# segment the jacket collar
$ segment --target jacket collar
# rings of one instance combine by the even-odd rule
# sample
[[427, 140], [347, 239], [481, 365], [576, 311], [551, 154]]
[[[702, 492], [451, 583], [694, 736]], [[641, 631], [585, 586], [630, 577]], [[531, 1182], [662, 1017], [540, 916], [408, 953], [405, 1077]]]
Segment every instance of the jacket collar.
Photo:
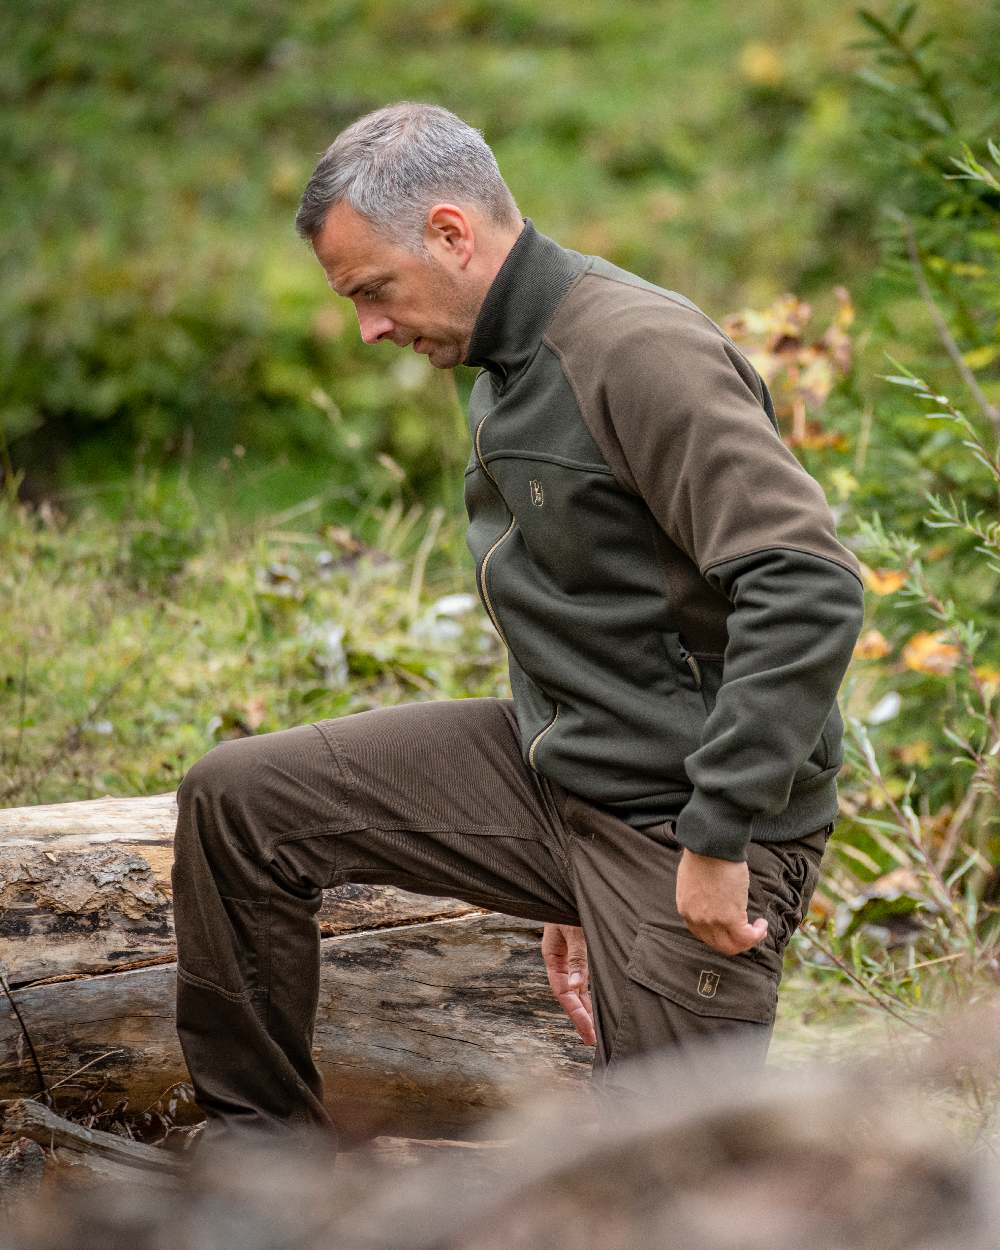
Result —
[[488, 290], [475, 323], [465, 364], [485, 367], [503, 383], [526, 365], [535, 353], [550, 319], [575, 278], [584, 267], [585, 259], [581, 254], [565, 248], [536, 230], [530, 218], [525, 218], [523, 228]]

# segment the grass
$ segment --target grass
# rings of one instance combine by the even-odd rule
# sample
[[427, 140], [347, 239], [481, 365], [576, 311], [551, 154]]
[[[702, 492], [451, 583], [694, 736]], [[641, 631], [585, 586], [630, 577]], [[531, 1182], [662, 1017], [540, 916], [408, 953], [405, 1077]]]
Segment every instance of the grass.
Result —
[[192, 763], [222, 737], [265, 731], [405, 700], [508, 693], [500, 646], [470, 598], [434, 605], [447, 595], [473, 589], [471, 564], [461, 571], [461, 535], [444, 513], [401, 498], [375, 501], [357, 516], [355, 530], [329, 524], [310, 529], [308, 511], [294, 509], [239, 526], [205, 513], [193, 492], [162, 493], [155, 480], [146, 484], [146, 508], [116, 519], [91, 506], [69, 520], [47, 505], [37, 509], [6, 498], [0, 505], [0, 634], [6, 639], [0, 669], [0, 803], [9, 806], [171, 790]]

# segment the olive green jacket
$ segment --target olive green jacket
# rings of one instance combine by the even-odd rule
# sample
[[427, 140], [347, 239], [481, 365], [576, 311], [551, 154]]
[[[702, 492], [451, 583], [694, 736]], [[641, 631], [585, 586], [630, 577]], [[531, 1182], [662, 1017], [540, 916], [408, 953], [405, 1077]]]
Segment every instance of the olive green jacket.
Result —
[[511, 684], [526, 765], [639, 828], [676, 817], [677, 840], [696, 853], [742, 861], [748, 842], [794, 839], [837, 819], [843, 728], [836, 697], [863, 620], [863, 590], [857, 558], [840, 542], [826, 497], [780, 437], [768, 387], [738, 348], [696, 304], [598, 258], [561, 247], [526, 222], [479, 312], [465, 363], [481, 367], [468, 406], [473, 448], [465, 479], [468, 532], [481, 599], [508, 651]]

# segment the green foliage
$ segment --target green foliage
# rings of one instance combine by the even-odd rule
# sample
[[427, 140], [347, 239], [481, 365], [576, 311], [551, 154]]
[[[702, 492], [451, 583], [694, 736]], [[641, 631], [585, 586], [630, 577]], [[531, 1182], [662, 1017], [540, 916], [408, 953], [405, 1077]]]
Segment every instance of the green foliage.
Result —
[[[416, 97], [445, 103], [485, 129], [524, 211], [562, 242], [607, 256], [694, 297], [714, 315], [791, 290], [823, 291], [835, 277], [853, 288], [867, 281], [872, 175], [857, 160], [848, 10], [809, 0], [794, 9], [612, 0], [534, 5], [514, 0], [439, 0], [423, 6], [322, 2], [270, 7], [233, 0], [207, 8], [187, 0], [140, 0], [114, 7], [91, 0], [41, 0], [0, 17], [0, 144], [6, 172], [0, 210], [7, 247], [0, 263], [0, 424], [32, 496], [44, 490], [127, 474], [138, 447], [146, 458], [179, 458], [192, 446], [202, 474], [239, 444], [251, 466], [325, 464], [329, 483], [348, 489], [383, 450], [402, 465], [421, 494], [457, 506], [451, 483], [464, 455], [456, 439], [453, 398], [428, 368], [360, 345], [349, 305], [333, 302], [311, 255], [291, 229], [295, 205], [318, 153], [347, 120], [390, 99]], [[931, 7], [954, 37], [973, 8], [939, 0]], [[337, 428], [316, 393], [325, 394], [343, 420]]]
[[472, 595], [447, 595], [459, 580], [461, 536], [443, 513], [416, 503], [370, 501], [354, 532], [332, 525], [291, 529], [286, 518], [265, 518], [252, 527], [233, 526], [203, 509], [189, 487], [150, 476], [133, 495], [129, 515], [116, 518], [90, 506], [73, 518], [15, 501], [10, 491], [0, 498], [0, 634], [5, 640], [0, 666], [0, 806], [119, 794], [158, 792], [174, 788], [185, 770], [218, 740], [417, 698], [509, 693], [501, 647]]
[[[979, 22], [967, 24], [963, 39], [953, 38], [947, 46], [934, 28], [918, 35], [920, 9], [905, 3], [884, 19], [865, 9], [859, 13], [875, 35], [855, 46], [871, 49], [885, 73], [864, 66], [857, 75], [866, 88], [859, 110], [866, 142], [859, 151], [872, 173], [883, 211], [876, 289], [888, 312], [895, 296], [917, 292], [926, 302], [939, 301], [950, 333], [960, 345], [971, 372], [988, 371], [1000, 352], [1000, 204], [996, 177], [975, 155], [984, 148], [996, 159], [995, 135], [1000, 131], [1000, 103], [988, 85], [995, 82], [995, 49], [1000, 38], [1000, 16], [992, 5], [982, 9]], [[931, 343], [919, 329], [906, 358], [913, 361], [934, 352], [943, 356], [939, 333]], [[905, 343], [913, 324], [891, 326], [891, 336]]]

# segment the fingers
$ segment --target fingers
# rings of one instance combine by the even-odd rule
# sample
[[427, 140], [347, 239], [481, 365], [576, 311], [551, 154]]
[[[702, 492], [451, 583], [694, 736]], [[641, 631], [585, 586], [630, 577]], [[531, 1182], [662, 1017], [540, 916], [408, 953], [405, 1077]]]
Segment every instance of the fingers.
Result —
[[593, 1046], [596, 1042], [596, 1036], [593, 1023], [593, 1014], [589, 994], [582, 994], [570, 993], [559, 997], [560, 1002], [583, 1041]]
[[697, 923], [691, 920], [684, 920], [691, 933], [700, 940], [722, 954], [729, 955], [739, 954], [759, 944], [765, 940], [768, 928], [767, 919], [759, 918], [752, 923], [746, 922], [728, 925]]
[[581, 980], [585, 979], [588, 967], [587, 949], [585, 937], [581, 927], [571, 926], [563, 926], [567, 951], [567, 961], [571, 974], [575, 973], [580, 974]]
[[566, 1012], [583, 1041], [591, 1045], [596, 1044], [591, 997], [588, 990], [589, 971], [585, 938], [582, 929], [577, 926], [548, 924], [543, 927], [542, 948], [549, 984], [554, 996]]
[[583, 1042], [592, 1046], [596, 1044], [596, 1034], [593, 1019], [593, 1010], [589, 993], [568, 993], [557, 998]]
[[551, 986], [556, 994], [571, 990], [578, 990], [586, 987], [589, 975], [586, 943], [582, 928], [575, 926], [550, 924], [543, 927], [542, 952]]
[[566, 950], [566, 940], [563, 932], [564, 926], [548, 923], [543, 925], [543, 931], [541, 947], [543, 957], [547, 965], [555, 961], [564, 958]]

